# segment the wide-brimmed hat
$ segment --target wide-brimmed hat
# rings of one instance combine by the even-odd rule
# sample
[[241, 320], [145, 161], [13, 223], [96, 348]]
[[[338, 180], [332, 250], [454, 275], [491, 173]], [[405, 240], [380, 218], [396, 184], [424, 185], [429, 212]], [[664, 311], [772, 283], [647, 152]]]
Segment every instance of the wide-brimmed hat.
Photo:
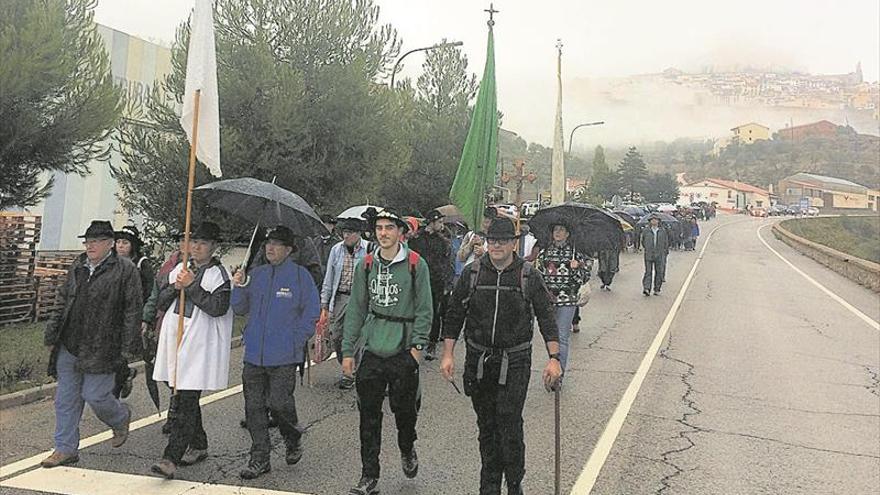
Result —
[[445, 217], [446, 216], [436, 209], [432, 209], [434, 210], [429, 211], [426, 216], [426, 222], [429, 223], [445, 218]]
[[295, 236], [291, 230], [288, 227], [280, 225], [268, 232], [266, 239], [269, 240], [276, 240], [287, 246], [294, 248], [296, 251], [296, 243]]
[[134, 245], [138, 246], [142, 246], [143, 244], [139, 231], [136, 226], [132, 225], [126, 225], [119, 231], [114, 231], [114, 238], [118, 240], [121, 239], [125, 239]]
[[115, 237], [113, 228], [111, 222], [106, 220], [93, 220], [83, 235], [78, 236], [78, 238], [101, 238], [112, 239]]
[[374, 231], [377, 220], [384, 219], [393, 221], [405, 231], [410, 229], [410, 227], [406, 221], [394, 210], [390, 208], [384, 208], [380, 211], [378, 211], [374, 208], [368, 208], [363, 215], [369, 224], [370, 229]]
[[194, 230], [190, 236], [191, 239], [195, 239], [216, 241], [220, 241], [220, 229], [218, 225], [212, 222], [203, 222]]
[[343, 218], [338, 220], [338, 222], [335, 227], [340, 230], [354, 232], [362, 232], [367, 230], [367, 224], [364, 220], [360, 220], [353, 218]]
[[488, 239], [512, 239], [516, 238], [516, 229], [512, 220], [502, 217], [493, 219], [487, 230], [485, 237]]

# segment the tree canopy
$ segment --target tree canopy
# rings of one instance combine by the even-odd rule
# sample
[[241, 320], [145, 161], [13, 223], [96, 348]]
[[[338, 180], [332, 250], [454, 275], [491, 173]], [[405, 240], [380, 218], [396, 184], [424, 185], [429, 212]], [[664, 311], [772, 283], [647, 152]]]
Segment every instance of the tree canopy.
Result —
[[53, 182], [46, 173], [54, 171], [87, 175], [90, 161], [107, 159], [109, 150], [107, 138], [121, 116], [123, 101], [122, 91], [113, 84], [107, 55], [92, 19], [92, 10], [97, 0], [46, 0], [41, 2], [1, 0], [0, 8], [0, 123], [0, 208], [34, 206], [50, 193]]

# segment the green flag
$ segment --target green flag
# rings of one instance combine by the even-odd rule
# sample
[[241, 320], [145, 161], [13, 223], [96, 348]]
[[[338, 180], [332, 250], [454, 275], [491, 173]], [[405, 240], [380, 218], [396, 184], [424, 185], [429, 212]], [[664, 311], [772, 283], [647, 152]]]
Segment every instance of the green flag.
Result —
[[493, 184], [496, 170], [498, 135], [498, 121], [494, 63], [494, 36], [490, 25], [488, 37], [487, 54], [483, 77], [480, 85], [472, 120], [462, 154], [459, 166], [450, 193], [450, 199], [473, 230], [479, 230], [484, 208], [485, 191]]

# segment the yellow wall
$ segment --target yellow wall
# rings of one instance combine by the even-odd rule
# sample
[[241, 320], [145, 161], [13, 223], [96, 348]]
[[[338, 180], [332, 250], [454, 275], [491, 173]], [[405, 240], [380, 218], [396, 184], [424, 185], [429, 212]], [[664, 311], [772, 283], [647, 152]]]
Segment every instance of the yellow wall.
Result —
[[833, 208], [839, 208], [868, 209], [868, 199], [866, 194], [849, 193], [829, 192], [828, 195], [833, 196]]
[[733, 129], [734, 137], [744, 144], [749, 144], [759, 140], [770, 140], [770, 132], [768, 128], [752, 123], [746, 124]]

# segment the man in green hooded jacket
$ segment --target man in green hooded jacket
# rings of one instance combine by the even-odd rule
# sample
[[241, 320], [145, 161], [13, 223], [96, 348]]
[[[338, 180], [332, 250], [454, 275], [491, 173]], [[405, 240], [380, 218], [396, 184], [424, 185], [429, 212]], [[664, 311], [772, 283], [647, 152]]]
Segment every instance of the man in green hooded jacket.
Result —
[[418, 473], [418, 460], [414, 446], [419, 405], [419, 359], [427, 342], [433, 316], [433, 307], [428, 265], [420, 256], [403, 245], [402, 240], [408, 226], [395, 212], [386, 209], [369, 216], [368, 220], [375, 233], [379, 247], [359, 262], [355, 269], [350, 298], [346, 311], [342, 343], [343, 373], [348, 376], [353, 375], [355, 344], [363, 336], [364, 353], [358, 369], [356, 384], [360, 414], [360, 432], [362, 475], [357, 485], [350, 490], [350, 495], [372, 495], [378, 493], [379, 457], [381, 445], [382, 407], [387, 389], [391, 409], [395, 416], [403, 473], [410, 479]]

